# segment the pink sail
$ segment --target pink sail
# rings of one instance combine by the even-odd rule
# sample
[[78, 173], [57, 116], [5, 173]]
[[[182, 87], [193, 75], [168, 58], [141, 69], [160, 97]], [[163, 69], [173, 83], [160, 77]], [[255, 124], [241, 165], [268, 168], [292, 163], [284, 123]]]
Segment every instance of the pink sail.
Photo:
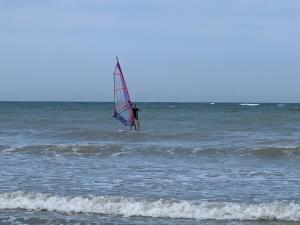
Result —
[[128, 90], [124, 77], [120, 64], [117, 57], [117, 63], [113, 74], [114, 78], [114, 117], [126, 126], [133, 126], [134, 124], [133, 114], [132, 109], [132, 105], [129, 94]]

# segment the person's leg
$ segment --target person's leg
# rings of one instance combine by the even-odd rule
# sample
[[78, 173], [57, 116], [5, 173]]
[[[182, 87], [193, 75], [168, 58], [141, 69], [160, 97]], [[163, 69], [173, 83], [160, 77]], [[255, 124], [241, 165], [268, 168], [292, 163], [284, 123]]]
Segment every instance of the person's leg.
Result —
[[137, 126], [138, 128], [137, 124], [137, 120], [135, 118], [134, 121], [135, 130], [137, 130]]
[[139, 120], [136, 120], [137, 126], [137, 128], [140, 132], [140, 125]]

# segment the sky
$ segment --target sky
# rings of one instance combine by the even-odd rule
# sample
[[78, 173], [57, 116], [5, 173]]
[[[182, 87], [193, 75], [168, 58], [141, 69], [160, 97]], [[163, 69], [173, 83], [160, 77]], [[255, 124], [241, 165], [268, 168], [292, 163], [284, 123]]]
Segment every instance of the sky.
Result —
[[141, 101], [234, 102], [300, 102], [300, 0], [169, 0], [10, 0], [0, 0], [0, 101], [113, 101], [113, 79], [112, 74], [115, 64], [115, 56], [119, 57], [131, 96], [133, 101]]

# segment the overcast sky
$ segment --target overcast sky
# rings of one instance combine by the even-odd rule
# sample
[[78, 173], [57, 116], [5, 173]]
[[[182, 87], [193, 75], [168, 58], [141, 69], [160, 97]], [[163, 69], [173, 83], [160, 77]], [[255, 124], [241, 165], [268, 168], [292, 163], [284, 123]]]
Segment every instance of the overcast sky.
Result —
[[133, 101], [215, 101], [266, 102], [300, 102], [300, 0], [294, 0], [120, 0], [0, 0], [0, 100], [71, 101], [112, 101], [113, 91], [112, 73], [115, 65], [115, 55], [119, 57]]

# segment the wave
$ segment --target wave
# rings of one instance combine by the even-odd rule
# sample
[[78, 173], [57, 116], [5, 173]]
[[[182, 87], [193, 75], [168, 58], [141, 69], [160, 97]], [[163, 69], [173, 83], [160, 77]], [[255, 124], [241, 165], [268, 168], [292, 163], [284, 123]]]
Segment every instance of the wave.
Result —
[[120, 129], [116, 131], [103, 131], [79, 129], [79, 130], [66, 131], [62, 133], [58, 133], [54, 135], [55, 138], [59, 138], [62, 136], [68, 140], [73, 140], [85, 142], [95, 142], [101, 140], [108, 142], [115, 142], [116, 140], [120, 142], [141, 142], [158, 141], [162, 141], [193, 140], [197, 141], [200, 137], [204, 136], [208, 137], [208, 134], [201, 134], [193, 132], [166, 132], [164, 133], [158, 132], [154, 129], [149, 129], [136, 132], [124, 129]]
[[7, 153], [14, 153], [37, 154], [55, 154], [78, 155], [82, 156], [87, 155], [117, 155], [123, 153], [121, 152], [127, 148], [125, 147], [122, 148], [120, 145], [112, 144], [77, 144], [73, 145], [63, 144], [50, 144], [48, 145], [28, 145], [19, 147], [5, 146], [0, 147], [0, 152]]
[[203, 220], [267, 220], [271, 221], [275, 220], [286, 221], [300, 221], [300, 205], [295, 203], [279, 202], [255, 204], [220, 202], [196, 201], [174, 200], [134, 198], [99, 196], [98, 197], [92, 196], [72, 196], [63, 196], [35, 193], [11, 192], [0, 193], [0, 210], [16, 210], [18, 209], [36, 211], [55, 211], [65, 213], [90, 213], [129, 217], [135, 216], [161, 218], [181, 218]]
[[243, 103], [239, 105], [243, 106], [258, 106], [261, 104], [255, 103]]
[[278, 147], [269, 147], [259, 148], [251, 150], [251, 154], [252, 153], [259, 156], [272, 157], [276, 157], [291, 156], [295, 156], [300, 155], [300, 147], [298, 146], [282, 146]]
[[221, 149], [217, 148], [186, 146], [151, 145], [151, 144], [146, 145], [140, 144], [133, 145], [124, 143], [125, 144], [112, 144], [108, 143], [106, 144], [69, 144], [30, 145], [18, 147], [2, 145], [0, 145], [0, 153], [5, 154], [21, 153], [24, 154], [44, 154], [49, 155], [58, 154], [80, 156], [110, 156], [115, 157], [126, 154], [156, 155], [185, 156], [203, 156], [224, 155], [247, 156], [251, 155], [261, 157], [275, 158], [278, 157], [289, 157], [298, 158], [300, 155], [300, 146], [285, 146], [253, 148], [246, 148], [234, 149], [229, 147]]

